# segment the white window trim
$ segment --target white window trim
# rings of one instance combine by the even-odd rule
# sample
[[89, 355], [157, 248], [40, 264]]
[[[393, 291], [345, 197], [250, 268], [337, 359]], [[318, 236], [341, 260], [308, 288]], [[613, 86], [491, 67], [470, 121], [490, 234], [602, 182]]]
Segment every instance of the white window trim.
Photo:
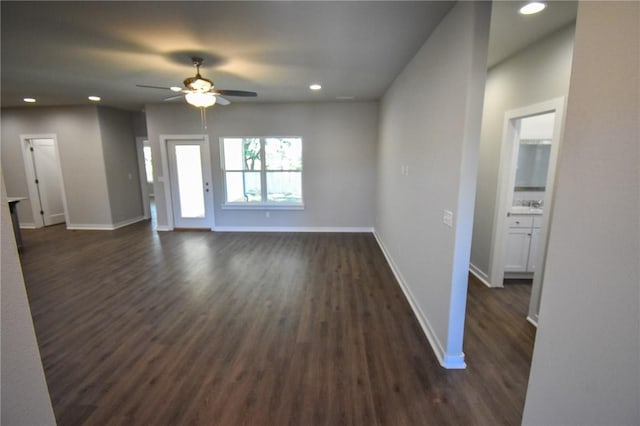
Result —
[[[278, 139], [295, 138], [304, 139], [300, 136], [221, 136], [219, 140], [220, 166], [223, 177], [224, 201], [220, 208], [224, 210], [304, 210], [305, 207], [304, 202], [303, 184], [304, 176], [304, 158], [303, 161], [303, 166], [301, 170], [271, 170], [271, 172], [296, 172], [300, 173], [301, 179], [301, 189], [302, 203], [274, 203], [264, 202], [258, 203], [254, 202], [250, 203], [246, 202], [227, 202], [226, 183], [226, 175], [227, 171], [224, 162], [224, 139], [259, 139], [261, 147], [261, 158], [263, 162], [260, 170], [261, 180], [266, 178], [266, 173], [270, 171], [265, 168], [264, 161], [265, 157], [263, 141], [271, 138]], [[267, 192], [266, 183], [262, 188], [262, 192]], [[262, 193], [262, 198], [266, 200], [266, 193]], [[231, 173], [237, 170], [230, 170]]]
[[224, 210], [304, 210], [304, 204], [280, 204], [258, 203], [228, 203], [226, 202], [220, 207]]

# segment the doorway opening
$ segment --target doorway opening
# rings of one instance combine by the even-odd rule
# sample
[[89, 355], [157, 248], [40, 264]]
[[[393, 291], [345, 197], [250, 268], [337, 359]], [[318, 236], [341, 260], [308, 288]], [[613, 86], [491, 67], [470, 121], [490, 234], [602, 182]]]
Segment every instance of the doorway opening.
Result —
[[136, 143], [138, 162], [139, 177], [141, 188], [141, 196], [143, 205], [144, 219], [151, 219], [152, 230], [157, 228], [156, 202], [155, 204], [154, 183], [153, 160], [151, 147], [147, 138], [137, 137]]
[[62, 170], [59, 158], [56, 135], [48, 134], [46, 135], [21, 135], [22, 150], [28, 184], [29, 202], [31, 206], [35, 228], [64, 223], [68, 223], [68, 214]]
[[553, 195], [555, 172], [563, 120], [564, 97], [506, 112], [504, 122], [503, 141], [500, 160], [499, 182], [494, 221], [494, 233], [489, 274], [489, 280], [492, 287], [502, 287], [511, 280], [518, 282], [528, 280], [532, 286], [527, 319], [537, 326], [540, 295], [542, 290], [549, 222], [553, 205]]

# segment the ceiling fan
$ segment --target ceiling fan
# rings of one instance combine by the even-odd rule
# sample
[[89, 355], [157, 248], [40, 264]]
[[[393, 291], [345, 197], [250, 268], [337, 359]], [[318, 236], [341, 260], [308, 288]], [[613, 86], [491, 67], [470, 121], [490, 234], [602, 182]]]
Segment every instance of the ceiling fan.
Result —
[[184, 95], [185, 100], [191, 105], [200, 108], [206, 108], [212, 106], [216, 103], [220, 105], [229, 105], [230, 101], [223, 96], [240, 97], [257, 97], [257, 92], [237, 90], [226, 90], [214, 88], [214, 85], [212, 81], [200, 75], [200, 67], [203, 63], [203, 59], [199, 57], [191, 57], [193, 64], [196, 69], [196, 76], [186, 78], [183, 82], [185, 88], [175, 86], [171, 87], [165, 87], [146, 85], [136, 85], [136, 87], [169, 90], [175, 92], [180, 92], [181, 94], [168, 97], [163, 100], [167, 101], [180, 98]]

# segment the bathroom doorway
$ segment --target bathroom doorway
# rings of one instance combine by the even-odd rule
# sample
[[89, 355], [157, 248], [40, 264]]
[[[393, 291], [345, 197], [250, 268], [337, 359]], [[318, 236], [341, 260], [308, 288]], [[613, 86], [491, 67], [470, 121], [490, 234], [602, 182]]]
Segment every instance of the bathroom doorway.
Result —
[[553, 100], [505, 112], [502, 150], [500, 159], [499, 186], [494, 219], [494, 234], [489, 275], [490, 284], [494, 287], [503, 287], [505, 279], [530, 280], [532, 286], [528, 317], [529, 321], [537, 326], [539, 302], [542, 289], [550, 215], [553, 207], [553, 186], [563, 118], [564, 97]]

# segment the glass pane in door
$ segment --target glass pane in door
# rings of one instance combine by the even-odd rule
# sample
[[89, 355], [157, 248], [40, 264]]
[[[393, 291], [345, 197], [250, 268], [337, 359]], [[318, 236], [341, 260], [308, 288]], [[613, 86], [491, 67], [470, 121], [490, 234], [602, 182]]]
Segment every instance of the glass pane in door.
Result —
[[203, 218], [205, 215], [205, 200], [204, 196], [200, 145], [175, 145], [175, 152], [179, 195], [181, 216], [184, 218]]

